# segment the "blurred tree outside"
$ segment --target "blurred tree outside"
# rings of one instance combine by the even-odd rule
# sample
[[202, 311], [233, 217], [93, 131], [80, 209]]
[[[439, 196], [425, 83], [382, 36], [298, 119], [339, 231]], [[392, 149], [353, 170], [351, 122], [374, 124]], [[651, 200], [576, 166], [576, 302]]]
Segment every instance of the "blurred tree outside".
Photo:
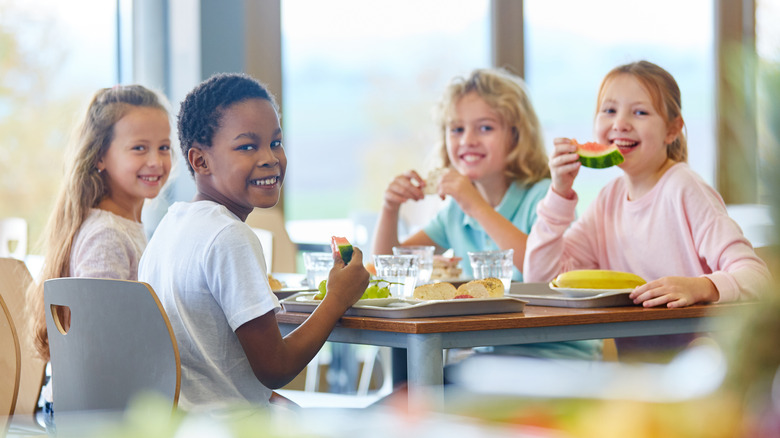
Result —
[[17, 216], [27, 220], [29, 226], [28, 253], [36, 253], [40, 235], [53, 204], [63, 173], [63, 152], [85, 96], [72, 88], [56, 87], [54, 79], [68, 58], [70, 49], [65, 47], [56, 18], [39, 10], [32, 14], [29, 7], [21, 8], [19, 2], [0, 0], [0, 217]]

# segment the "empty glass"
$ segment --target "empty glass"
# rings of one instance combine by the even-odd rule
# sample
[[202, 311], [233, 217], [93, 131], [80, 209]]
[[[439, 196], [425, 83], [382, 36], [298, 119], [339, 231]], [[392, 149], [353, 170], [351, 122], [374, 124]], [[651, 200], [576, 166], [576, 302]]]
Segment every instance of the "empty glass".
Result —
[[484, 251], [476, 252], [468, 252], [468, 254], [474, 277], [477, 279], [492, 277], [500, 279], [504, 285], [504, 290], [506, 294], [509, 290], [512, 278], [514, 264], [513, 259], [514, 249], [506, 250]]
[[391, 282], [400, 284], [390, 284], [388, 287], [392, 296], [398, 298], [412, 298], [417, 279], [419, 269], [418, 264], [418, 256], [414, 255], [373, 255], [374, 264], [377, 272], [376, 277]]
[[305, 252], [303, 255], [307, 278], [308, 286], [313, 289], [317, 289], [321, 281], [327, 279], [330, 271], [333, 266], [333, 254], [329, 252]]
[[409, 254], [418, 256], [418, 269], [417, 284], [424, 284], [430, 281], [433, 268], [433, 259], [435, 247], [433, 246], [397, 246], [393, 248], [393, 255], [405, 255]]

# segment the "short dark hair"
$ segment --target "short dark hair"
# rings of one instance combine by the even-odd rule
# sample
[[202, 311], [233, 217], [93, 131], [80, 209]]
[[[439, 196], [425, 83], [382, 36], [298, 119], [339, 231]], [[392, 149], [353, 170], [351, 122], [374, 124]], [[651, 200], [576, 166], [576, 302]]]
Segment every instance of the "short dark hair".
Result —
[[[264, 84], [246, 74], [240, 73], [220, 73], [214, 75], [197, 86], [187, 95], [181, 105], [178, 116], [178, 132], [181, 149], [186, 161], [188, 153], [196, 141], [200, 146], [211, 147], [214, 134], [219, 127], [223, 111], [234, 103], [242, 102], [249, 99], [257, 98], [269, 101], [278, 113], [278, 106], [273, 96]], [[194, 175], [194, 171], [191, 165], [187, 160], [190, 173]]]

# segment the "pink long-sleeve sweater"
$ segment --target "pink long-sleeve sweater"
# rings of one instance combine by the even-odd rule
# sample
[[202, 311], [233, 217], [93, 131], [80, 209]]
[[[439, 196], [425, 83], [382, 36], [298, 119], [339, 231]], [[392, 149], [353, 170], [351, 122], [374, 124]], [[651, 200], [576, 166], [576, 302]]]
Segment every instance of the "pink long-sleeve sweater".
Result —
[[635, 200], [629, 200], [625, 176], [618, 177], [605, 186], [580, 219], [575, 221], [577, 199], [569, 200], [557, 195], [551, 188], [537, 208], [538, 218], [528, 238], [523, 274], [526, 282], [547, 282], [562, 272], [577, 269], [607, 269], [634, 273], [649, 281], [668, 276], [707, 277], [714, 283], [719, 293], [719, 302], [759, 296], [769, 285], [771, 278], [766, 265], [756, 254], [740, 228], [728, 215], [721, 196], [684, 163], [678, 163], [669, 169], [650, 192]]

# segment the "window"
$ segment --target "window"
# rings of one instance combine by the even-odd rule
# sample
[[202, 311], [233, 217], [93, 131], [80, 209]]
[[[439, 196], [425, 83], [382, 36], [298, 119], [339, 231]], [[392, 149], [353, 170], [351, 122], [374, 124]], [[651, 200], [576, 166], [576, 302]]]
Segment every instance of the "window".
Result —
[[[534, 104], [543, 125], [546, 143], [552, 151], [552, 139], [559, 137], [572, 137], [581, 140], [591, 140], [598, 87], [607, 72], [618, 65], [643, 59], [656, 63], [671, 73], [681, 88], [683, 111], [688, 133], [689, 165], [713, 187], [715, 169], [713, 7], [709, 0], [639, 2], [618, 0], [525, 0], [526, 78]], [[578, 212], [582, 211], [609, 180], [622, 173], [618, 168], [604, 170], [582, 169], [574, 185], [580, 198]]]
[[386, 0], [367, 2], [356, 0], [284, 0], [282, 4], [283, 116], [286, 149], [289, 161], [286, 181], [285, 213], [287, 220], [335, 218], [347, 218], [351, 212], [379, 211], [383, 191], [394, 176], [412, 168], [422, 170], [431, 156], [436, 134], [432, 110], [446, 84], [454, 76], [467, 74], [472, 68], [489, 66], [489, 1], [459, 2], [456, 8], [449, 0]]
[[27, 219], [30, 229], [30, 242], [34, 245], [50, 213], [63, 171], [62, 164], [63, 152], [74, 125], [96, 88], [110, 86], [116, 82], [116, 3], [99, 0], [72, 0], [65, 2], [54, 0], [23, 0], [0, 2], [0, 53], [4, 54], [0, 68], [0, 142], [3, 152], [0, 157], [0, 216], [19, 216]]

